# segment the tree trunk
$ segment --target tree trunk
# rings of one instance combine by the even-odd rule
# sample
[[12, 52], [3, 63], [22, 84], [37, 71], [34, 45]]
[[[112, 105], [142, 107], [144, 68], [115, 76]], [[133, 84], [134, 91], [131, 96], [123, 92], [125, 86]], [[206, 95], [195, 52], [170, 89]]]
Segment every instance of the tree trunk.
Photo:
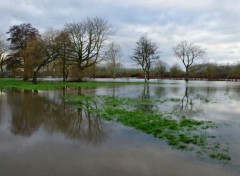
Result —
[[81, 82], [81, 68], [79, 64], [77, 66], [77, 81], [80, 82]]
[[147, 74], [147, 80], [150, 80], [150, 71], [148, 69]]
[[63, 56], [63, 65], [62, 69], [63, 75], [63, 82], [67, 81], [66, 80], [66, 58], [65, 47], [65, 43], [64, 46], [63, 53], [64, 51]]
[[147, 73], [148, 72], [144, 71], [144, 75], [145, 83], [147, 82]]
[[33, 78], [32, 82], [33, 84], [37, 84], [37, 71], [34, 71], [33, 74]]
[[28, 81], [31, 76], [31, 68], [30, 70], [29, 66], [24, 66], [23, 80], [25, 80], [26, 81], [27, 79]]
[[83, 70], [79, 67], [78, 66], [78, 70], [77, 73], [78, 71], [77, 76], [78, 76], [77, 80], [78, 82], [82, 82], [83, 76]]
[[24, 69], [23, 78], [24, 81], [28, 80], [28, 77], [26, 69]]
[[67, 81], [66, 80], [66, 73], [65, 69], [66, 71], [65, 66], [65, 59], [63, 59], [63, 66], [62, 70], [63, 74], [63, 82]]
[[15, 78], [16, 76], [16, 69], [14, 67], [12, 70], [12, 77]]
[[116, 75], [115, 66], [113, 69], [113, 78], [116, 79]]
[[4, 78], [4, 75], [2, 65], [1, 68], [1, 78]]
[[114, 61], [113, 66], [113, 79], [117, 78], [116, 77], [116, 63]]
[[186, 68], [185, 79], [185, 80], [187, 83], [189, 79], [189, 75], [188, 68]]

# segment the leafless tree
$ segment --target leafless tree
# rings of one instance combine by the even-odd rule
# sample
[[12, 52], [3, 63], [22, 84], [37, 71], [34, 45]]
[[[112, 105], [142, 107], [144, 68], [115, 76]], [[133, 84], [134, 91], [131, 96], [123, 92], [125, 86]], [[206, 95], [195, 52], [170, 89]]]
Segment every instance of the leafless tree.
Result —
[[0, 63], [1, 77], [4, 77], [4, 67], [6, 64], [6, 55], [8, 50], [8, 46], [2, 34], [0, 34]]
[[110, 65], [112, 69], [111, 68], [112, 72], [112, 75], [115, 80], [116, 77], [116, 71], [118, 64], [119, 66], [118, 62], [121, 56], [121, 52], [120, 45], [115, 43], [116, 42], [111, 42], [108, 47], [108, 49], [106, 53], [106, 60]]
[[112, 33], [113, 32], [112, 27], [106, 20], [96, 17], [94, 18], [88, 18], [77, 23], [68, 23], [65, 27], [69, 34], [70, 39], [72, 44], [70, 50], [69, 48], [70, 54], [70, 58], [74, 63], [77, 67], [78, 71], [78, 80], [81, 81], [83, 76], [84, 70], [89, 67], [92, 66], [97, 63], [103, 59], [104, 59], [105, 54], [104, 49], [103, 49], [109, 37]]
[[148, 79], [149, 81], [149, 77], [150, 69], [153, 63], [159, 58], [159, 54], [157, 44], [148, 39], [147, 35], [145, 35], [141, 37], [140, 38], [136, 43], [136, 46], [134, 50], [134, 55], [133, 53], [132, 60], [134, 61], [139, 65], [141, 66], [143, 71], [144, 71], [144, 78], [146, 83]]
[[206, 53], [205, 49], [204, 49], [199, 46], [192, 43], [190, 43], [186, 41], [182, 41], [174, 46], [173, 49], [175, 56], [181, 60], [184, 65], [185, 69], [185, 80], [188, 81], [189, 77], [189, 72], [195, 71], [193, 70], [195, 69], [191, 69], [197, 62], [198, 61], [204, 62], [204, 57], [206, 54]]

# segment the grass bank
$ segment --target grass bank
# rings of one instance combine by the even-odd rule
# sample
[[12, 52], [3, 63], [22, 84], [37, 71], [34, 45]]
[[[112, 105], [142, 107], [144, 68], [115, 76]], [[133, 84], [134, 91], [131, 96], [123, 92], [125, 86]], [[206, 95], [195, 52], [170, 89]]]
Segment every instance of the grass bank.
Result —
[[13, 79], [0, 79], [0, 88], [3, 89], [10, 89], [14, 88], [14, 89], [33, 90], [47, 90], [60, 89], [66, 86], [73, 87], [81, 87], [90, 88], [108, 86], [115, 86], [126, 85], [130, 85], [145, 84], [142, 82], [64, 82], [66, 83], [60, 82], [49, 82], [39, 81], [38, 84], [32, 84], [32, 82], [30, 81], [25, 81]]

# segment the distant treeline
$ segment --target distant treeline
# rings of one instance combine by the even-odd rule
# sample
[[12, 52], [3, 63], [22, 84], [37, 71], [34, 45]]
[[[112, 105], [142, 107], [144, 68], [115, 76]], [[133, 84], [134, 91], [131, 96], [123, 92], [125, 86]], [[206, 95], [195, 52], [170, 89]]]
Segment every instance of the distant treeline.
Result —
[[[235, 81], [240, 80], [240, 64], [230, 65], [220, 65], [211, 63], [203, 65], [195, 65], [194, 68], [195, 70], [189, 74], [189, 80], [230, 80]], [[149, 79], [185, 79], [185, 73], [182, 69], [178, 64], [174, 64], [173, 66], [167, 67], [164, 71], [160, 72], [157, 66], [150, 70]], [[84, 73], [84, 78], [112, 78], [113, 70], [111, 64], [105, 63], [107, 64], [103, 64], [95, 65], [86, 69]], [[117, 69], [115, 70], [116, 74], [116, 78], [131, 78], [144, 79], [144, 73], [142, 69], [134, 68], [124, 68], [119, 62]], [[57, 78], [62, 77], [62, 71], [61, 64], [51, 64], [40, 72], [38, 77], [50, 77]], [[14, 76], [19, 77], [23, 77], [23, 73], [20, 69]], [[68, 77], [74, 79], [75, 75], [74, 71], [70, 71]], [[13, 76], [11, 72], [6, 71], [5, 76], [9, 77]]]
[[[202, 80], [200, 79], [209, 80], [240, 80], [240, 64], [230, 65], [221, 65], [210, 63], [206, 64], [202, 64], [196, 65], [191, 69], [195, 71], [190, 71], [189, 78], [191, 80], [197, 80], [195, 79]], [[157, 65], [151, 70], [150, 71], [150, 78], [153, 79], [185, 79], [185, 73], [180, 67], [178, 64], [174, 64], [174, 65], [170, 67], [165, 67], [167, 68], [163, 71], [158, 69]], [[89, 68], [86, 73], [86, 77], [88, 75], [93, 78], [111, 78], [112, 76], [112, 70], [110, 65], [109, 64], [105, 64], [103, 65], [99, 65], [94, 68], [95, 69]], [[136, 69], [119, 67], [116, 71], [116, 77], [119, 78], [125, 77], [138, 78], [144, 78], [144, 72], [140, 69]]]

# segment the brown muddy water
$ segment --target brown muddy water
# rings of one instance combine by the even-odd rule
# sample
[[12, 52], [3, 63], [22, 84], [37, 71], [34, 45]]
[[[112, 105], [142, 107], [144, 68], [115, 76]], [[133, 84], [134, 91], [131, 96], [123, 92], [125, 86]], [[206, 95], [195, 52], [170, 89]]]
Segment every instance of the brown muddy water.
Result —
[[[104, 176], [108, 175], [113, 176], [155, 176], [157, 175], [168, 176], [235, 176], [240, 175], [240, 142], [239, 138], [240, 130], [240, 83], [216, 82], [191, 82], [187, 85], [181, 81], [165, 81], [164, 84], [136, 85], [109, 87], [104, 87], [88, 89], [84, 88], [76, 90], [71, 89], [52, 91], [35, 91], [9, 90], [0, 92], [0, 176], [98, 176]], [[176, 102], [168, 102], [161, 104], [157, 104], [152, 107], [166, 113], [171, 113], [177, 117], [179, 114], [189, 116], [196, 119], [210, 120], [219, 124], [220, 127], [210, 132], [218, 136], [220, 141], [228, 144], [231, 161], [227, 162], [223, 162], [213, 159], [197, 157], [194, 153], [176, 150], [167, 145], [164, 140], [157, 139], [143, 133], [132, 128], [124, 126], [115, 122], [103, 120], [98, 116], [94, 116], [83, 110], [76, 110], [72, 105], [65, 103], [61, 97], [74, 95], [80, 93], [86, 95], [104, 95], [120, 97], [137, 97], [155, 99], [177, 98], [182, 101]]]

